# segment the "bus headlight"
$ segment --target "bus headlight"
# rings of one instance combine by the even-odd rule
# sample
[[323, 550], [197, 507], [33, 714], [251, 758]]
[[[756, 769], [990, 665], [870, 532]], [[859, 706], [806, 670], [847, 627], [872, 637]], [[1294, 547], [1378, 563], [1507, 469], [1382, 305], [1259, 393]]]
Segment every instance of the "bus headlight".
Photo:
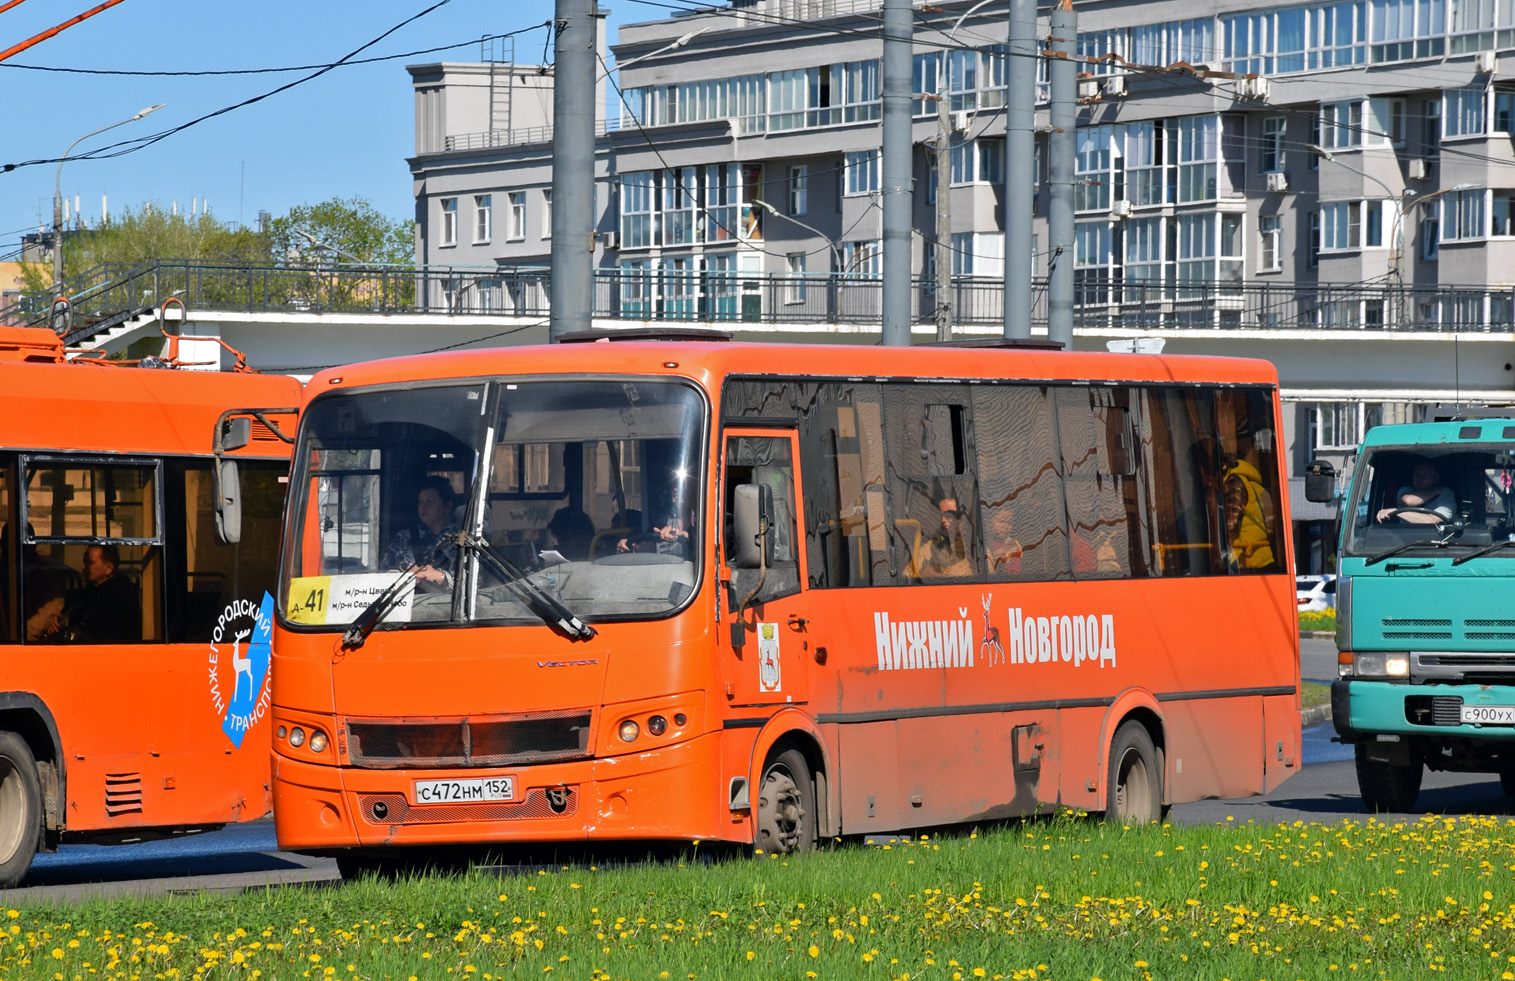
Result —
[[292, 747], [298, 747], [304, 744], [306, 736], [305, 731], [300, 727], [296, 725], [290, 732], [288, 741]]
[[628, 719], [622, 722], [619, 727], [619, 737], [623, 742], [630, 743], [637, 739], [640, 731], [640, 727], [636, 721]]
[[309, 739], [309, 748], [312, 753], [323, 753], [328, 743], [328, 738], [324, 732], [320, 730], [313, 730]]
[[1357, 677], [1408, 677], [1409, 659], [1408, 654], [1403, 652], [1355, 652], [1353, 673]]

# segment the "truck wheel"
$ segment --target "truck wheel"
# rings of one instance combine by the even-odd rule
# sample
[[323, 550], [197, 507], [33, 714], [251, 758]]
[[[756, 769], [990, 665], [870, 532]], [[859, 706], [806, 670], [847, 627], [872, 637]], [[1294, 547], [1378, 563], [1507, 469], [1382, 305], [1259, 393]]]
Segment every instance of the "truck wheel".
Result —
[[1355, 747], [1355, 763], [1361, 798], [1369, 812], [1405, 812], [1413, 810], [1421, 785], [1424, 765], [1416, 758], [1407, 764], [1399, 765], [1368, 760], [1365, 746], [1358, 743]]
[[41, 833], [42, 813], [40, 786], [35, 759], [26, 742], [14, 733], [0, 730], [0, 887], [14, 887], [24, 879], [35, 855]]
[[1114, 824], [1142, 824], [1161, 821], [1163, 807], [1162, 773], [1158, 765], [1158, 755], [1149, 733], [1141, 723], [1133, 720], [1120, 725], [1112, 741], [1107, 778], [1105, 821]]
[[813, 850], [816, 844], [815, 804], [814, 783], [805, 757], [799, 750], [790, 748], [772, 757], [765, 765], [758, 790], [756, 847], [764, 852], [786, 854]]

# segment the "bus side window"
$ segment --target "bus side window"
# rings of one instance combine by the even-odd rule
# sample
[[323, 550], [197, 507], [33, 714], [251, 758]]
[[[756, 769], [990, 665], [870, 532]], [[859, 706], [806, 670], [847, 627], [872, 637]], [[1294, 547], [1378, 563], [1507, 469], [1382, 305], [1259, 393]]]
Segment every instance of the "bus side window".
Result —
[[1135, 494], [1135, 477], [1131, 474], [1129, 390], [1101, 386], [1057, 388], [1058, 427], [1068, 513], [1071, 558], [1075, 577], [1096, 579], [1146, 576], [1146, 558], [1140, 546], [1140, 515]]
[[985, 552], [985, 576], [991, 581], [1042, 581], [1071, 579], [1063, 490], [1051, 406], [1046, 389], [1037, 385], [975, 386], [972, 404], [976, 432], [987, 436], [976, 440], [979, 508]]
[[1250, 574], [1280, 571], [1283, 553], [1278, 516], [1278, 467], [1270, 397], [1261, 391], [1220, 392], [1216, 400], [1217, 428], [1225, 454], [1222, 484], [1230, 569], [1237, 573]]

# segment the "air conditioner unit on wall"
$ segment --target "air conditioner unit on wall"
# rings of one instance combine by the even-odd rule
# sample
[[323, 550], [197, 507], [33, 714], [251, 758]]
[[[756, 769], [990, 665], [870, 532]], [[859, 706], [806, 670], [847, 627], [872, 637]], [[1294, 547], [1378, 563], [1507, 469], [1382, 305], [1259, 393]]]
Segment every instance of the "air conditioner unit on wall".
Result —
[[1250, 76], [1239, 79], [1237, 83], [1237, 98], [1244, 100], [1264, 100], [1268, 98], [1270, 88], [1268, 78], [1259, 76]]
[[601, 232], [599, 236], [604, 249], [611, 250], [618, 248], [618, 235], [616, 231]]
[[1479, 74], [1492, 74], [1496, 69], [1497, 62], [1496, 53], [1492, 50], [1476, 52], [1474, 63], [1475, 72]]
[[1108, 96], [1123, 96], [1127, 93], [1125, 75], [1115, 75], [1106, 79], [1102, 84], [1104, 94]]
[[1128, 200], [1117, 200], [1113, 202], [1112, 210], [1115, 217], [1128, 217], [1132, 212], [1132, 203]]
[[1270, 172], [1265, 175], [1267, 191], [1271, 193], [1281, 193], [1287, 191], [1288, 185], [1286, 174], [1282, 172]]
[[1408, 161], [1407, 170], [1408, 179], [1421, 181], [1429, 179], [1429, 172], [1430, 168], [1429, 161], [1424, 158], [1413, 158]]
[[1078, 80], [1078, 98], [1081, 100], [1098, 100], [1101, 96], [1101, 88], [1100, 83], [1097, 79], [1091, 78], [1084, 78]]

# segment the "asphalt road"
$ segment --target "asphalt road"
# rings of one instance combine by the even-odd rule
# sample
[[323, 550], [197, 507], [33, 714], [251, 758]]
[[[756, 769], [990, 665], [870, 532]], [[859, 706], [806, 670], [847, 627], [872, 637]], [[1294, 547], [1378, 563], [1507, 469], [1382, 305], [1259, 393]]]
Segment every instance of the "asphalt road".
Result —
[[[68, 845], [55, 855], [38, 856], [25, 888], [0, 892], [0, 904], [43, 901], [69, 902], [88, 896], [155, 895], [203, 890], [239, 890], [289, 884], [322, 885], [341, 881], [333, 861], [279, 852], [272, 822], [267, 820], [173, 840], [115, 847]], [[1331, 740], [1335, 732], [1328, 721], [1304, 730], [1303, 768], [1274, 792], [1254, 799], [1202, 801], [1173, 807], [1172, 821], [1189, 825], [1226, 822], [1361, 821], [1368, 819], [1359, 799], [1350, 751]], [[1505, 796], [1493, 775], [1428, 774], [1418, 804], [1422, 813], [1515, 815], [1515, 801]], [[1336, 647], [1331, 639], [1301, 638], [1301, 678], [1326, 684], [1336, 675]], [[1382, 818], [1392, 820], [1416, 820], [1420, 813]]]

